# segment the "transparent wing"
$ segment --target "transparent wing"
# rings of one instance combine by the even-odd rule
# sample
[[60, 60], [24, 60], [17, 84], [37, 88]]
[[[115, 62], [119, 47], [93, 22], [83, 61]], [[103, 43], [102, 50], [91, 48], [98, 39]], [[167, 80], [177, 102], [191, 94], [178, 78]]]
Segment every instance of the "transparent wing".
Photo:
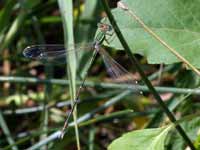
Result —
[[[99, 53], [100, 53], [102, 57], [108, 73], [111, 77], [112, 78], [116, 80], [117, 81], [125, 83], [132, 85], [138, 84], [138, 81], [134, 79], [133, 75], [129, 72], [123, 67], [112, 58], [103, 48], [100, 48]], [[142, 93], [141, 90], [140, 93]]]
[[69, 46], [67, 49], [63, 46], [65, 45], [57, 44], [52, 44], [38, 45], [34, 45], [26, 47], [23, 52], [23, 55], [28, 58], [39, 60], [45, 60], [49, 61], [57, 59], [65, 58], [67, 54], [68, 55], [71, 55], [69, 54], [75, 51], [76, 52], [84, 50], [91, 50], [93, 46], [93, 45], [92, 41], [91, 43], [83, 44], [78, 44]]

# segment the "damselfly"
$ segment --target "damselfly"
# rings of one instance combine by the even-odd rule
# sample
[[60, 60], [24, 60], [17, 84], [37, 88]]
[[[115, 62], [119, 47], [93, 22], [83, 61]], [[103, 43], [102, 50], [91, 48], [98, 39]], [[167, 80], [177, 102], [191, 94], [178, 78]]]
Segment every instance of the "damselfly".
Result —
[[[40, 60], [50, 60], [59, 59], [64, 57], [65, 59], [66, 55], [70, 55], [70, 51], [75, 51], [77, 52], [81, 50], [87, 49], [94, 50], [93, 52], [93, 56], [91, 58], [89, 66], [87, 70], [89, 70], [90, 67], [94, 60], [97, 53], [99, 53], [102, 57], [108, 73], [111, 77], [117, 79], [122, 77], [126, 77], [125, 82], [128, 83], [133, 84], [137, 84], [137, 81], [133, 79], [132, 75], [111, 57], [101, 46], [102, 43], [105, 39], [105, 35], [112, 30], [111, 26], [107, 24], [99, 23], [98, 26], [99, 31], [94, 40], [95, 41], [84, 46], [77, 46], [75, 45], [74, 49], [66, 48], [62, 45], [56, 45], [51, 44], [43, 45], [36, 45], [28, 46], [23, 52], [24, 56], [26, 57], [35, 59]], [[68, 126], [69, 120], [74, 110], [74, 109], [78, 102], [80, 94], [80, 92], [85, 82], [88, 71], [84, 77], [81, 85], [77, 93], [76, 99], [75, 99], [70, 112], [69, 113], [62, 129], [61, 136], [62, 137], [64, 136], [65, 130]]]

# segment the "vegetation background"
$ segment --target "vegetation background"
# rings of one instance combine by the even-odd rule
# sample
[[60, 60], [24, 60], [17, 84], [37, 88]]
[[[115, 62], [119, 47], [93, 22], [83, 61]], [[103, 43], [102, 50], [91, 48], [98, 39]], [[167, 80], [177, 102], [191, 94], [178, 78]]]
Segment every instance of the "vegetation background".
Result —
[[[57, 150], [68, 149], [81, 149], [98, 150], [107, 149], [114, 150], [118, 149], [157, 150], [183, 150], [189, 148], [184, 140], [178, 133], [142, 80], [139, 74], [120, 44], [116, 35], [112, 34], [113, 40], [106, 44], [105, 48], [113, 58], [128, 70], [135, 79], [139, 81], [138, 90], [133, 90], [126, 84], [118, 84], [126, 81], [126, 75], [118, 79], [113, 79], [107, 74], [102, 58], [98, 56], [89, 71], [84, 88], [81, 92], [80, 99], [77, 110], [77, 118], [75, 112], [74, 117], [78, 120], [79, 124], [71, 118], [71, 123], [63, 139], [58, 139], [58, 134], [63, 125], [66, 118], [66, 112], [70, 111], [70, 104], [81, 82], [87, 67], [88, 61], [92, 55], [86, 51], [78, 51], [79, 57], [72, 55], [65, 64], [59, 59], [52, 62], [42, 62], [25, 58], [22, 53], [25, 47], [36, 44], [67, 44], [80, 43], [85, 44], [94, 40], [97, 29], [97, 24], [107, 15], [100, 0], [67, 0], [5, 0], [0, 2], [0, 83], [0, 149], [9, 150], [17, 150], [26, 149], [30, 150], [39, 149]], [[200, 105], [199, 96], [199, 76], [164, 48], [157, 42], [135, 21], [131, 19], [128, 15], [117, 8], [117, 0], [108, 2], [119, 26], [131, 48], [145, 74], [154, 86], [169, 109], [179, 121], [185, 132], [194, 145], [196, 149], [200, 149], [200, 135], [199, 127], [200, 123], [199, 112]], [[130, 8], [136, 11], [143, 21], [179, 52], [195, 67], [199, 69], [199, 29], [200, 15], [198, 10], [200, 6], [198, 0], [192, 0], [187, 2], [179, 0], [157, 0], [153, 2], [137, 0], [124, 0]]]

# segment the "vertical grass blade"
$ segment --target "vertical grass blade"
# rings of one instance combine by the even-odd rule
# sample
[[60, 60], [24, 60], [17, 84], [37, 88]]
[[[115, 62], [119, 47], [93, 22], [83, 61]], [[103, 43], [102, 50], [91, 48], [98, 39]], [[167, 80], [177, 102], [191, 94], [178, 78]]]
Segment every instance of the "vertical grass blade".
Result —
[[93, 126], [89, 127], [91, 128], [89, 132], [89, 142], [88, 140], [89, 146], [88, 145], [89, 149], [90, 150], [94, 150], [95, 140], [96, 128]]
[[[77, 26], [75, 36], [77, 37], [76, 41], [79, 43], [86, 42], [90, 42], [94, 38], [96, 30], [96, 27], [92, 22], [88, 24], [80, 24]], [[100, 8], [98, 0], [93, 0], [91, 1], [86, 1], [84, 5], [85, 7], [85, 8], [80, 17], [80, 20], [90, 20], [92, 17], [92, 21], [93, 19], [96, 23], [98, 19], [97, 15]], [[85, 61], [87, 60], [92, 56], [86, 52], [83, 51], [79, 53], [83, 53], [83, 54], [80, 60], [77, 65], [79, 69], [77, 71], [77, 75], [78, 75], [82, 78], [84, 77], [84, 73], [87, 72], [88, 66], [90, 62], [89, 61]]]
[[[63, 23], [64, 35], [65, 43], [65, 47], [67, 47], [69, 45], [74, 45], [74, 41], [73, 24], [73, 1], [71, 0], [58, 0], [59, 7], [61, 14]], [[76, 96], [76, 55], [74, 50], [74, 53], [70, 53], [70, 57], [69, 55], [66, 56], [67, 60], [68, 67], [67, 68], [68, 75], [70, 82], [70, 86], [69, 84], [71, 99], [74, 100], [75, 100]], [[80, 146], [79, 137], [78, 128], [77, 124], [75, 124], [75, 129], [77, 145], [77, 149], [80, 150]], [[76, 116], [77, 112], [76, 107], [73, 113], [74, 121], [76, 122], [77, 118]], [[73, 102], [72, 103], [73, 105]]]
[[17, 32], [20, 28], [23, 23], [26, 16], [26, 12], [22, 11], [20, 11], [19, 15], [17, 17], [13, 22], [10, 28], [9, 29], [9, 30], [5, 36], [2, 40], [1, 42], [0, 51], [4, 49], [12, 42], [15, 37], [17, 33]]
[[[10, 132], [3, 117], [1, 110], [0, 113], [0, 125], [2, 129], [2, 130], [4, 133], [6, 137], [9, 144], [11, 145], [15, 143], [11, 136]], [[13, 145], [12, 150], [18, 150], [18, 149], [15, 145], [14, 147]]]
[[11, 19], [12, 9], [16, 3], [16, 1], [14, 0], [7, 0], [5, 5], [3, 9], [1, 10], [0, 17], [0, 31], [1, 35], [3, 32], [1, 31], [5, 31], [4, 30], [8, 25], [10, 17]]
[[[23, 24], [26, 18], [30, 13], [32, 8], [34, 8], [39, 2], [34, 0], [30, 0], [28, 1], [19, 1], [20, 8], [19, 13], [18, 13], [16, 18], [12, 23], [9, 29], [5, 35], [6, 36], [3, 36], [0, 42], [0, 51], [8, 47], [10, 44], [15, 38], [18, 33], [18, 32], [22, 27], [25, 24]], [[5, 11], [1, 14], [1, 18], [6, 16], [8, 18], [4, 20], [3, 18], [0, 19], [1, 23], [4, 21], [3, 26], [5, 24], [5, 29], [8, 25], [6, 24], [5, 23], [7, 23], [9, 18], [10, 18], [11, 12]], [[7, 4], [7, 8], [11, 11], [13, 6], [15, 5], [12, 3], [16, 1], [14, 0], [9, 4], [9, 1]], [[2, 34], [1, 30], [0, 28], [0, 31]], [[0, 25], [1, 28], [2, 26], [2, 25]]]

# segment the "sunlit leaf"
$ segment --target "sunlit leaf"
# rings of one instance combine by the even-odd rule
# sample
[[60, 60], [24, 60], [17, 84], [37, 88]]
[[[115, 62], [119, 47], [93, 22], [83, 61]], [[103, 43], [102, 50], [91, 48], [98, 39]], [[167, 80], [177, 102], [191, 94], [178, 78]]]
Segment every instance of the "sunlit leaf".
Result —
[[148, 129], [133, 131], [125, 134], [121, 137], [115, 140], [109, 145], [108, 150], [123, 150], [121, 149], [128, 150], [164, 150], [164, 146], [165, 140], [169, 130], [170, 130], [172, 126], [167, 126], [169, 127], [158, 128], [152, 129]]

